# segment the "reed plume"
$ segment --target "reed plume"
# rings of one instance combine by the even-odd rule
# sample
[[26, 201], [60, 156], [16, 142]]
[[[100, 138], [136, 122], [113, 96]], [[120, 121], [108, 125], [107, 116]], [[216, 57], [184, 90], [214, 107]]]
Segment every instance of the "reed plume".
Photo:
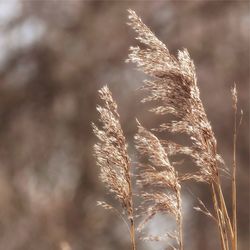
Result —
[[[222, 250], [228, 250], [230, 246], [229, 241], [235, 238], [222, 191], [221, 184], [220, 169], [227, 171], [220, 156], [217, 152], [217, 144], [216, 139], [200, 98], [199, 89], [197, 85], [197, 81], [194, 64], [190, 57], [187, 49], [179, 50], [177, 57], [172, 56], [167, 48], [153, 33], [132, 10], [129, 10], [129, 25], [134, 29], [138, 36], [135, 38], [143, 44], [143, 47], [136, 46], [130, 48], [130, 53], [127, 62], [137, 63], [137, 67], [149, 76], [151, 80], [145, 80], [142, 89], [150, 93], [141, 102], [149, 102], [156, 101], [160, 104], [150, 110], [156, 114], [161, 115], [170, 114], [177, 118], [174, 121], [167, 123], [160, 124], [160, 126], [154, 130], [161, 132], [168, 131], [174, 133], [183, 133], [188, 135], [192, 142], [192, 146], [185, 146], [169, 141], [163, 142], [165, 149], [167, 155], [184, 154], [189, 156], [200, 169], [195, 173], [186, 174], [182, 179], [192, 179], [199, 182], [204, 182], [209, 184], [211, 188], [213, 202], [217, 220], [220, 236]], [[234, 246], [232, 249], [237, 250]], [[222, 166], [219, 166], [220, 162]]]
[[174, 133], [185, 133], [189, 135], [193, 143], [193, 147], [184, 147], [168, 141], [168, 147], [173, 150], [176, 148], [177, 153], [185, 153], [193, 158], [195, 162], [200, 168], [199, 173], [189, 177], [194, 178], [199, 181], [210, 182], [216, 179], [218, 175], [217, 161], [222, 159], [217, 153], [216, 144], [216, 140], [210, 124], [208, 120], [201, 101], [197, 83], [194, 65], [186, 49], [178, 52], [178, 58], [173, 57], [169, 52], [166, 46], [160, 41], [154, 35], [142, 22], [135, 12], [130, 10], [130, 24], [138, 34], [137, 39], [148, 47], [143, 49], [139, 47], [131, 47], [128, 61], [136, 63], [139, 69], [153, 78], [152, 80], [146, 80], [142, 89], [148, 91], [149, 95], [141, 101], [143, 102], [158, 101], [160, 105], [150, 110], [159, 115], [173, 114], [178, 119], [169, 123], [161, 124], [157, 131], [163, 131], [167, 130]]
[[[142, 166], [137, 182], [141, 187], [141, 196], [144, 200], [142, 206], [145, 218], [139, 226], [137, 230], [141, 231], [147, 222], [151, 219], [158, 213], [166, 213], [173, 216], [176, 220], [178, 228], [178, 233], [167, 233], [165, 235], [175, 239], [178, 243], [179, 249], [183, 250], [182, 229], [181, 197], [180, 193], [181, 187], [177, 173], [171, 164], [165, 151], [158, 138], [149, 131], [142, 127], [138, 121], [138, 132], [135, 136], [135, 145], [140, 154], [148, 159], [149, 163]], [[159, 240], [159, 237], [154, 237], [154, 240]], [[150, 191], [146, 191], [148, 187]]]
[[[119, 116], [116, 103], [113, 99], [110, 91], [106, 85], [99, 92], [100, 97], [104, 102], [104, 106], [96, 106], [100, 116], [100, 121], [102, 124], [102, 129], [93, 124], [93, 130], [99, 141], [94, 147], [95, 155], [97, 160], [97, 164], [100, 168], [100, 179], [105, 184], [109, 191], [120, 203], [123, 209], [123, 213], [127, 215], [126, 220], [119, 212], [119, 215], [126, 223], [129, 222], [129, 227], [132, 250], [136, 250], [135, 241], [134, 219], [133, 204], [132, 190], [131, 169], [131, 162], [129, 156], [128, 156], [126, 140], [123, 133], [119, 120]], [[117, 212], [117, 210], [110, 205], [104, 202], [97, 202], [106, 209], [110, 209]]]

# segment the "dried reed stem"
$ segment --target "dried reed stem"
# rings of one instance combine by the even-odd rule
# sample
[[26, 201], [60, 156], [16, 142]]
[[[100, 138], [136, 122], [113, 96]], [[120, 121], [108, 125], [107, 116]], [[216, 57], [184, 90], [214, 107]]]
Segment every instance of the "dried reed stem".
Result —
[[221, 247], [222, 250], [227, 250], [226, 245], [226, 241], [224, 232], [223, 227], [223, 220], [222, 215], [223, 215], [219, 207], [217, 197], [217, 193], [215, 188], [215, 184], [213, 183], [211, 183], [212, 194], [212, 198], [215, 212], [216, 214], [218, 229], [220, 235]]
[[215, 213], [216, 211], [217, 222], [220, 233], [222, 249], [230, 249], [229, 246], [229, 238], [231, 239], [231, 243], [232, 243], [234, 236], [234, 234], [231, 222], [226, 205], [224, 197], [222, 190], [220, 179], [218, 174], [215, 180], [211, 183], [212, 197]]
[[228, 214], [228, 212], [225, 201], [224, 196], [222, 190], [221, 184], [219, 178], [216, 186], [218, 190], [220, 203], [221, 204], [221, 208], [223, 212], [224, 218], [225, 216], [225, 221], [228, 227], [227, 230], [228, 230], [232, 240], [234, 236], [234, 234], [230, 218]]
[[131, 244], [132, 250], [136, 250], [135, 234], [135, 230], [134, 213], [133, 196], [132, 184], [132, 180], [131, 171], [129, 173], [130, 176], [129, 177], [130, 180], [129, 185], [129, 196], [132, 198], [130, 199], [131, 207], [129, 216], [130, 224], [130, 234]]
[[236, 84], [234, 84], [234, 88], [232, 90], [233, 107], [234, 113], [234, 124], [233, 143], [233, 164], [232, 183], [232, 201], [233, 217], [232, 215], [233, 220], [232, 225], [233, 223], [234, 238], [233, 236], [232, 248], [233, 250], [237, 250], [237, 197], [236, 178], [236, 171], [237, 167], [236, 162], [236, 156], [237, 136], [237, 95]]
[[177, 191], [177, 207], [178, 211], [180, 211], [178, 214], [177, 218], [178, 230], [179, 245], [179, 249], [182, 250], [183, 250], [183, 223], [182, 212], [181, 214], [182, 209], [181, 202], [181, 197], [180, 188], [178, 188]]
[[130, 234], [131, 242], [132, 250], [136, 250], [135, 235], [135, 230], [134, 221], [132, 218], [130, 221]]

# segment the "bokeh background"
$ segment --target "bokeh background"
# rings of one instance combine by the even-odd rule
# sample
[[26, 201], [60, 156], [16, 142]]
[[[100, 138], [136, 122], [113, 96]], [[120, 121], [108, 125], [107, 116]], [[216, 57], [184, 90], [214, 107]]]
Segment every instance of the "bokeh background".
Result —
[[[97, 122], [96, 104], [100, 103], [96, 92], [103, 84], [108, 84], [118, 104], [123, 128], [128, 140], [131, 156], [134, 160], [136, 156], [133, 145], [133, 136], [136, 131], [135, 116], [147, 127], [152, 127], [157, 120], [139, 101], [142, 94], [135, 90], [140, 87], [145, 76], [134, 69], [134, 65], [124, 63], [128, 53], [129, 46], [136, 44], [134, 32], [126, 25], [128, 8], [132, 8], [167, 46], [174, 55], [182, 47], [187, 47], [196, 65], [201, 96], [218, 141], [219, 150], [230, 169], [232, 161], [232, 140], [233, 116], [230, 90], [234, 82], [238, 82], [239, 100], [239, 107], [244, 110], [243, 121], [239, 132], [238, 155], [238, 196], [239, 240], [240, 250], [249, 250], [249, 130], [250, 8], [249, 1], [81, 1], [65, 0], [58, 1], [48, 0], [42, 1], [0, 0], [0, 7], [0, 250], [105, 250], [130, 249], [126, 228], [117, 217], [95, 205], [97, 200], [105, 200], [117, 206], [98, 179], [99, 171], [93, 156], [93, 144], [97, 141], [91, 130], [91, 122]], [[219, 249], [216, 225], [206, 217], [193, 211], [192, 207], [198, 204], [195, 196], [201, 198], [211, 209], [210, 194], [205, 185], [194, 185], [190, 183], [183, 191], [185, 224], [184, 237], [187, 250], [204, 250]], [[149, 233], [164, 233], [168, 222], [164, 216], [156, 219], [148, 226]], [[138, 249], [169, 249], [165, 243], [143, 243], [138, 240]], [[230, 209], [230, 180], [227, 176], [224, 180], [224, 190]]]

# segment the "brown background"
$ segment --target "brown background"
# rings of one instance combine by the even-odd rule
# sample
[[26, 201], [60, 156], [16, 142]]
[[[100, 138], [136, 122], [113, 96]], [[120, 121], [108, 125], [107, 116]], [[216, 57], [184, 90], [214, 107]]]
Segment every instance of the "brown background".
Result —
[[[244, 119], [239, 132], [238, 159], [239, 166], [238, 181], [239, 250], [249, 249], [249, 102], [250, 6], [248, 1], [72, 1], [6, 1], [0, 1], [0, 201], [0, 250], [100, 250], [129, 249], [129, 241], [125, 226], [113, 215], [96, 206], [96, 200], [105, 200], [117, 205], [107, 193], [103, 185], [98, 179], [99, 172], [92, 155], [92, 147], [96, 140], [91, 130], [91, 121], [97, 122], [95, 106], [98, 104], [97, 91], [104, 84], [108, 83], [119, 106], [122, 125], [128, 140], [131, 157], [137, 157], [131, 141], [136, 130], [135, 117], [139, 118], [146, 127], [152, 127], [155, 122], [155, 117], [146, 111], [146, 107], [139, 103], [140, 95], [136, 90], [146, 76], [134, 69], [134, 65], [124, 63], [128, 53], [129, 46], [136, 44], [133, 31], [126, 25], [128, 8], [132, 8], [168, 47], [172, 53], [186, 46], [195, 62], [202, 99], [218, 141], [219, 150], [230, 169], [232, 161], [232, 136], [233, 120], [230, 90], [234, 82], [238, 82], [239, 96], [239, 105], [244, 111]], [[183, 192], [185, 225], [184, 239], [187, 250], [198, 250], [219, 249], [216, 227], [208, 218], [191, 210], [197, 203], [191, 192], [200, 197], [211, 208], [209, 192], [205, 185], [195, 185], [189, 184]], [[142, 242], [137, 249], [168, 249], [165, 243], [147, 244]], [[230, 185], [229, 178], [225, 178], [224, 189], [230, 211]], [[164, 228], [165, 220], [160, 218], [152, 228]]]

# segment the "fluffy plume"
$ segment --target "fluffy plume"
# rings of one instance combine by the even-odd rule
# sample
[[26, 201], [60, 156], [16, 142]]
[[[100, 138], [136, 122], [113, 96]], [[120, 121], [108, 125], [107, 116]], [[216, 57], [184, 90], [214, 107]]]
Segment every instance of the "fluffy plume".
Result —
[[[98, 106], [97, 109], [100, 115], [100, 121], [102, 124], [102, 128], [100, 129], [95, 125], [93, 123], [93, 130], [99, 141], [99, 142], [95, 144], [94, 148], [96, 159], [101, 171], [100, 178], [103, 183], [105, 183], [109, 191], [114, 194], [114, 197], [119, 201], [123, 208], [123, 212], [127, 214], [127, 217], [130, 223], [130, 229], [132, 249], [135, 249], [134, 236], [134, 228], [133, 207], [132, 196], [131, 177], [130, 160], [128, 155], [126, 142], [119, 120], [119, 115], [117, 111], [117, 105], [113, 99], [110, 91], [106, 85], [99, 92], [100, 97], [104, 102], [104, 106]], [[98, 202], [98, 205], [110, 210], [112, 207], [104, 202]]]
[[129, 10], [129, 25], [136, 31], [138, 35], [137, 39], [147, 48], [131, 47], [128, 61], [136, 63], [139, 69], [153, 78], [144, 82], [143, 89], [149, 92], [148, 96], [141, 101], [144, 102], [157, 101], [160, 105], [150, 110], [155, 113], [161, 115], [171, 114], [175, 116], [177, 120], [168, 123], [161, 124], [156, 130], [161, 131], [169, 131], [173, 133], [184, 133], [190, 136], [192, 143], [192, 147], [183, 147], [171, 142], [164, 143], [167, 145], [166, 149], [167, 153], [174, 154], [180, 153], [189, 155], [199, 167], [199, 173], [186, 176], [186, 178], [192, 178], [198, 181], [211, 182], [217, 179], [218, 173], [217, 161], [222, 161], [221, 157], [217, 154], [216, 140], [210, 124], [208, 120], [201, 101], [199, 91], [197, 84], [195, 69], [193, 62], [190, 58], [188, 51], [185, 49], [178, 52], [177, 58], [173, 57], [169, 52], [166, 46], [160, 41], [156, 37], [134, 12], [135, 11]]
[[[176, 219], [179, 231], [174, 237], [177, 241], [179, 245], [179, 249], [182, 249], [182, 235], [181, 231], [182, 223], [181, 207], [180, 186], [177, 173], [172, 165], [171, 165], [164, 148], [156, 136], [141, 126], [138, 121], [138, 132], [135, 137], [135, 141], [136, 147], [140, 154], [148, 160], [149, 165], [143, 165], [140, 170], [139, 178], [137, 182], [141, 187], [141, 196], [144, 200], [142, 205], [143, 213], [146, 217], [139, 226], [137, 230], [141, 231], [145, 225], [152, 217], [158, 213], [166, 213], [173, 216]], [[157, 237], [159, 240], [161, 237]]]

